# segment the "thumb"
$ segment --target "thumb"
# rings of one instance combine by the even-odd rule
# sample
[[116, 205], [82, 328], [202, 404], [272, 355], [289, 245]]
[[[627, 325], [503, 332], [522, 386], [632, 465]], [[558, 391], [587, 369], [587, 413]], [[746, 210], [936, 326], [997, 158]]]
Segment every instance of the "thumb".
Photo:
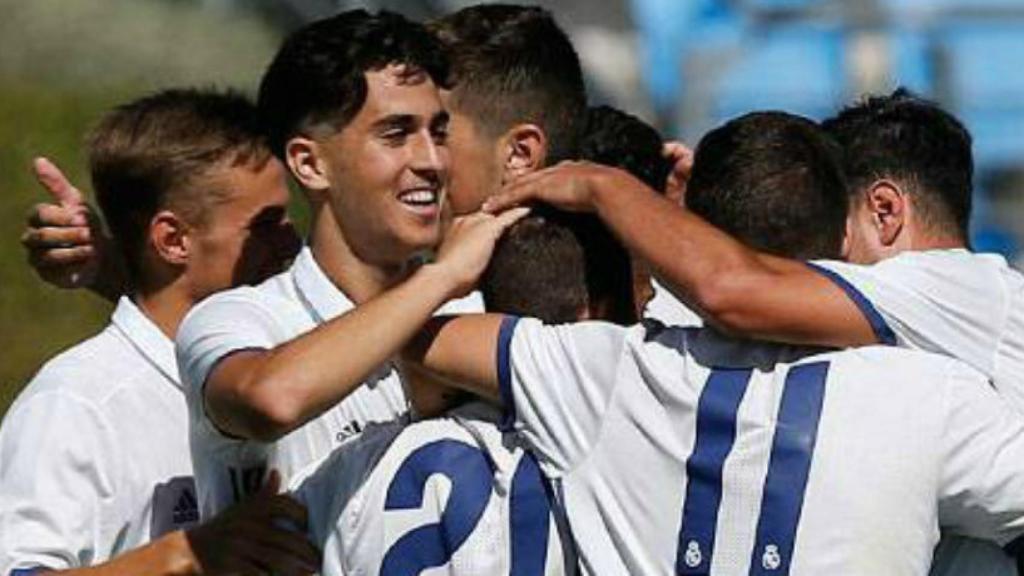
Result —
[[70, 183], [62, 172], [55, 164], [45, 157], [36, 157], [33, 162], [33, 166], [36, 178], [58, 203], [66, 207], [76, 206], [84, 204], [84, 198], [80, 191]]

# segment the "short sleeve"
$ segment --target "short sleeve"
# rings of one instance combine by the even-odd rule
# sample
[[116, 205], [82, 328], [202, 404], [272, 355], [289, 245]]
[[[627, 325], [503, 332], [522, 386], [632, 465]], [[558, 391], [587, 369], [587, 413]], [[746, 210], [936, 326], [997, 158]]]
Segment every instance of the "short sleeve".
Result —
[[617, 382], [616, 373], [623, 353], [627, 332], [623, 327], [599, 322], [588, 322], [558, 326], [546, 326], [537, 320], [506, 317], [500, 330], [497, 354], [499, 387], [505, 412], [502, 425], [519, 433], [536, 454], [549, 475], [556, 476], [569, 471], [587, 453], [597, 436]]
[[995, 367], [995, 354], [1006, 317], [1006, 290], [1001, 276], [993, 267], [972, 260], [969, 254], [955, 254], [945, 257], [941, 254], [903, 254], [870, 266], [864, 266], [832, 261], [818, 261], [811, 264], [812, 268], [834, 281], [859, 307], [874, 329], [880, 343], [892, 344], [944, 354], [963, 360], [992, 378]]
[[191, 310], [179, 327], [176, 340], [176, 354], [182, 378], [189, 387], [202, 386], [217, 362], [233, 352], [248, 349], [269, 349], [282, 339], [281, 330], [274, 316], [267, 306], [254, 298], [255, 292], [251, 289], [242, 289], [216, 295], [204, 301]]
[[950, 363], [954, 366], [950, 374], [945, 428], [942, 443], [942, 467], [939, 478], [940, 524], [961, 535], [988, 540], [1004, 546], [1024, 534], [1024, 424], [1016, 412], [1001, 400], [982, 375], [958, 363]]
[[107, 559], [112, 551], [103, 547], [115, 541], [115, 531], [128, 522], [130, 513], [120, 486], [121, 465], [116, 435], [99, 412], [82, 400], [59, 392], [44, 392], [18, 402], [11, 410], [0, 429], [0, 574], [6, 575], [13, 570], [41, 567], [58, 570], [87, 566]]

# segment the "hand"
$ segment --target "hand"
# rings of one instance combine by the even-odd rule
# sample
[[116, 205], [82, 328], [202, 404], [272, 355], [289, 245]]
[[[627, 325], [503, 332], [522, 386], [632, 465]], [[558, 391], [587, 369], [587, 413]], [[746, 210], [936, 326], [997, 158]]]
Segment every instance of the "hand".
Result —
[[321, 566], [319, 554], [305, 536], [307, 513], [304, 507], [289, 496], [276, 494], [280, 486], [280, 475], [274, 470], [260, 491], [244, 501], [226, 510], [209, 521], [187, 532], [187, 538], [204, 576], [216, 576], [232, 574], [272, 574], [276, 576], [307, 575], [317, 572]]
[[453, 284], [448, 297], [454, 298], [466, 295], [474, 289], [477, 282], [487, 266], [496, 243], [506, 229], [529, 213], [530, 209], [521, 207], [511, 209], [496, 215], [480, 212], [455, 218], [449, 227], [441, 244], [438, 249], [434, 265], [445, 270], [444, 278]]
[[33, 167], [37, 179], [55, 202], [37, 204], [29, 214], [27, 227], [20, 240], [27, 251], [28, 262], [45, 282], [63, 288], [77, 288], [91, 285], [96, 281], [104, 251], [109, 251], [109, 240], [103, 236], [99, 220], [85, 200], [81, 192], [69, 182], [59, 168], [47, 159], [41, 157], [34, 160]]
[[594, 163], [577, 161], [565, 161], [555, 166], [516, 178], [504, 186], [501, 191], [489, 198], [483, 205], [483, 210], [492, 213], [501, 212], [511, 207], [533, 202], [543, 202], [563, 210], [573, 212], [591, 212], [595, 210], [595, 192], [598, 187], [608, 185], [615, 186], [614, 182], [622, 178], [634, 179], [624, 171]]
[[687, 185], [692, 172], [693, 162], [693, 151], [680, 141], [669, 141], [663, 145], [662, 156], [673, 164], [666, 183], [666, 196], [675, 203], [681, 205], [684, 199]]

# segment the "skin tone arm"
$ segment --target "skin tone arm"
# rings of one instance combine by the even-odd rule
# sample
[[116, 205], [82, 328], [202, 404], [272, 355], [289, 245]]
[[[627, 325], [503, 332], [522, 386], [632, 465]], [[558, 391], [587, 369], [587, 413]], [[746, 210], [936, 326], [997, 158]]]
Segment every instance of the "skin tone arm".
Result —
[[108, 301], [115, 302], [127, 289], [127, 276], [109, 237], [105, 235], [98, 217], [81, 192], [69, 182], [59, 168], [48, 159], [40, 157], [33, 162], [33, 170], [39, 183], [52, 199], [52, 203], [41, 203], [34, 206], [28, 216], [25, 230], [21, 238], [29, 263], [43, 281], [64, 289], [87, 288]]
[[731, 335], [806, 345], [817, 345], [841, 347], [869, 344], [877, 341], [871, 326], [854, 303], [833, 282], [800, 262], [758, 253], [685, 209], [679, 208], [624, 171], [583, 162], [568, 162], [516, 179], [486, 203], [483, 209], [494, 212], [538, 200], [566, 210], [596, 213], [631, 251], [652, 264], [656, 276], [679, 298], [712, 325]]
[[270, 350], [244, 351], [226, 357], [210, 373], [205, 386], [207, 409], [212, 419], [223, 431], [240, 437], [268, 441], [279, 438], [334, 406], [359, 386], [366, 377], [396, 354], [443, 303], [470, 292], [486, 266], [495, 243], [505, 229], [529, 211], [518, 208], [496, 216], [480, 213], [457, 219], [450, 228], [434, 262], [421, 267], [402, 283], [339, 317], [295, 339]]
[[407, 365], [416, 366], [442, 378], [445, 384], [458, 388], [495, 402], [500, 402], [498, 378], [495, 356], [503, 314], [469, 314], [459, 316], [434, 318], [420, 331], [403, 352], [403, 359]]
[[277, 494], [281, 477], [273, 472], [262, 490], [247, 500], [225, 511], [204, 524], [187, 531], [177, 530], [141, 547], [118, 556], [102, 565], [56, 572], [73, 576], [111, 576], [138, 575], [175, 576], [211, 576], [268, 573], [291, 576], [314, 574], [320, 567], [319, 555], [303, 533], [276, 527], [274, 521], [284, 520], [302, 531], [307, 524], [306, 509], [287, 496]]

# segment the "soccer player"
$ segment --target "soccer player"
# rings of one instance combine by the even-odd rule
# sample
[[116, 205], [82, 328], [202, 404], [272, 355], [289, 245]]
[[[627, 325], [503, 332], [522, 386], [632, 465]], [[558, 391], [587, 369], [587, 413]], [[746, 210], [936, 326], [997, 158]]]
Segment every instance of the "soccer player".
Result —
[[[953, 530], [1005, 544], [1024, 531], [1023, 423], [973, 369], [953, 359], [882, 346], [830, 353], [729, 339], [711, 328], [620, 327], [600, 322], [548, 327], [533, 319], [480, 315], [457, 318], [440, 325], [414, 353], [459, 384], [502, 402], [512, 426], [537, 457], [567, 515], [586, 574], [920, 574], [927, 570], [940, 523]], [[835, 150], [813, 122], [777, 113], [747, 115], [708, 134], [698, 147], [689, 191], [726, 230], [767, 251], [805, 258], [836, 257], [841, 245], [846, 212], [831, 197], [845, 193]], [[764, 208], [791, 233], [768, 233], [752, 213], [762, 216]], [[728, 175], [727, 188], [699, 186], [710, 174]]]
[[[438, 418], [406, 425], [399, 423], [368, 428], [360, 438], [342, 446], [297, 487], [295, 496], [311, 509], [310, 535], [319, 548], [326, 550], [322, 574], [389, 573], [406, 569], [447, 566], [449, 574], [539, 573], [562, 574], [575, 555], [562, 552], [564, 518], [552, 518], [549, 497], [533, 458], [499, 429], [500, 412], [478, 400], [460, 405]], [[517, 222], [499, 243], [479, 285], [487, 310], [535, 317], [552, 324], [588, 319], [604, 319], [626, 325], [635, 321], [629, 256], [595, 219], [550, 212]], [[579, 152], [594, 160], [620, 164], [639, 176], [664, 183], [669, 165], [661, 156], [662, 142], [652, 128], [617, 110], [605, 107], [590, 110]], [[446, 510], [470, 506], [472, 523], [456, 524]], [[451, 482], [451, 492], [445, 493], [439, 483], [409, 481], [441, 473]], [[414, 494], [413, 502], [399, 499]]]
[[[206, 91], [171, 90], [133, 101], [110, 112], [90, 136], [89, 157], [94, 187], [132, 282], [132, 292], [119, 300], [109, 325], [99, 334], [48, 361], [8, 410], [0, 430], [0, 575], [29, 574], [44, 571], [65, 571], [76, 574], [223, 574], [267, 568], [283, 573], [310, 572], [318, 556], [301, 538], [272, 526], [275, 516], [303, 524], [304, 512], [296, 503], [273, 494], [273, 485], [251, 502], [200, 527], [188, 442], [186, 402], [174, 357], [172, 339], [187, 308], [202, 297], [235, 284], [258, 281], [279, 269], [298, 245], [285, 213], [287, 194], [283, 166], [272, 157], [257, 127], [254, 107], [242, 97]], [[77, 193], [67, 188], [65, 198]]]
[[216, 511], [257, 488], [268, 470], [276, 469], [288, 478], [373, 422], [388, 422], [405, 417], [408, 406], [399, 377], [389, 360], [440, 305], [471, 290], [502, 230], [524, 213], [495, 216], [476, 214], [454, 222], [434, 260], [415, 268], [415, 261], [440, 243], [449, 158], [446, 145], [448, 114], [442, 107], [436, 86], [444, 81], [446, 61], [440, 44], [421, 26], [389, 12], [371, 15], [362, 10], [346, 12], [301, 28], [285, 41], [261, 81], [258, 104], [274, 153], [284, 160], [311, 204], [310, 241], [290, 269], [258, 286], [219, 293], [196, 306], [185, 319], [177, 337], [178, 362], [189, 390], [192, 442], [202, 514]]
[[[299, 485], [294, 495], [311, 509], [310, 528], [312, 541], [325, 550], [323, 574], [405, 574], [442, 566], [450, 575], [505, 574], [565, 574], [575, 558], [561, 546], [565, 519], [552, 516], [548, 490], [535, 461], [511, 436], [499, 429], [500, 413], [489, 404], [473, 400], [451, 410], [441, 417], [405, 425], [393, 424], [367, 429], [361, 437], [340, 447], [328, 460]], [[614, 311], [624, 311], [628, 316], [614, 319], [627, 323], [633, 320], [631, 287], [628, 255], [594, 219], [552, 214], [530, 217], [516, 224], [499, 243], [481, 285], [488, 309], [531, 314], [553, 324], [588, 318], [605, 318]], [[448, 481], [427, 480], [434, 474]]]

